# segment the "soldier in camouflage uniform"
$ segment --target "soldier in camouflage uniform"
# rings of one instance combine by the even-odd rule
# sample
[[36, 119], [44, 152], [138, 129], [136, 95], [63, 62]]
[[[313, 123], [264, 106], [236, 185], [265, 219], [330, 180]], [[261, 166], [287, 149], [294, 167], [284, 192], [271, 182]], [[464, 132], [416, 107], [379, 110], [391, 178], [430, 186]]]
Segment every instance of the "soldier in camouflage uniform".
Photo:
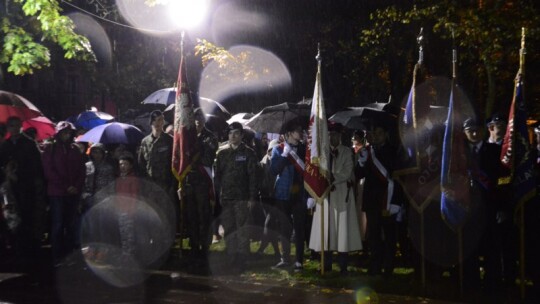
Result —
[[179, 218], [179, 208], [176, 197], [177, 183], [172, 172], [172, 158], [173, 140], [172, 136], [163, 132], [164, 118], [162, 111], [156, 110], [151, 113], [150, 118], [151, 134], [142, 139], [138, 156], [138, 162], [141, 172], [141, 176], [153, 182], [166, 193], [166, 197], [163, 197], [162, 193], [149, 194], [148, 197], [157, 198], [155, 201], [165, 214], [170, 215], [169, 221], [173, 226], [172, 231], [176, 230], [174, 224]]
[[218, 141], [215, 135], [205, 127], [205, 117], [202, 109], [198, 108], [194, 112], [197, 137], [198, 149], [200, 156], [193, 164], [192, 170], [187, 175], [183, 187], [185, 204], [187, 215], [187, 223], [189, 226], [189, 233], [191, 237], [191, 245], [193, 256], [204, 258], [207, 256], [208, 249], [211, 242], [211, 234], [210, 229], [212, 206], [215, 202], [213, 184], [211, 170], [215, 158], [218, 145]]
[[172, 173], [172, 156], [173, 138], [169, 135], [163, 132], [164, 121], [164, 117], [161, 111], [157, 110], [151, 113], [150, 118], [150, 124], [152, 128], [152, 132], [142, 140], [138, 157], [138, 163], [141, 169], [141, 174], [157, 184], [164, 190], [169, 193], [174, 184], [174, 177]]
[[228, 129], [228, 134], [229, 142], [218, 150], [215, 165], [215, 178], [220, 190], [220, 200], [223, 208], [222, 213], [222, 224], [224, 228], [227, 253], [230, 257], [231, 267], [236, 271], [242, 272], [245, 266], [245, 262], [249, 254], [249, 238], [246, 229], [242, 229], [247, 223], [249, 213], [256, 200], [258, 190], [257, 187], [257, 168], [258, 162], [256, 154], [254, 150], [248, 147], [242, 142], [243, 136], [243, 127], [239, 122], [233, 122]]

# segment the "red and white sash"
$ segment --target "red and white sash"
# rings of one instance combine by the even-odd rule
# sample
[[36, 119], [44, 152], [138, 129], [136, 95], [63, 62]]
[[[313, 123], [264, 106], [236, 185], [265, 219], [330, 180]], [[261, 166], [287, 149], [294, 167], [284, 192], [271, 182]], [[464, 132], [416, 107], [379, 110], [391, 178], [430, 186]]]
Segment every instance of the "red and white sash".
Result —
[[284, 151], [285, 145], [289, 146], [289, 148], [290, 152], [289, 152], [287, 157], [291, 163], [292, 163], [299, 174], [303, 175], [305, 168], [305, 163], [289, 145], [287, 142], [285, 142], [281, 144], [281, 145]]
[[390, 211], [390, 203], [392, 199], [394, 188], [394, 182], [390, 177], [388, 172], [381, 162], [377, 158], [373, 146], [370, 145], [367, 149], [368, 153], [368, 159], [370, 159], [375, 169], [379, 179], [386, 181], [387, 185], [386, 199], [382, 201], [384, 209]]

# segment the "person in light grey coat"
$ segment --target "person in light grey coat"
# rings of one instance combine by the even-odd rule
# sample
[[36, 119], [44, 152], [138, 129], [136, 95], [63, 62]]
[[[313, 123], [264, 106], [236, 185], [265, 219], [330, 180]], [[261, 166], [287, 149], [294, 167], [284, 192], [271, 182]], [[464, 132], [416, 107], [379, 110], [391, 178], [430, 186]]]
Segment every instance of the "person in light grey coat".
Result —
[[[339, 266], [342, 273], [347, 273], [347, 260], [348, 252], [362, 250], [362, 244], [355, 205], [354, 191], [353, 154], [352, 149], [341, 144], [341, 130], [340, 126], [329, 126], [330, 147], [331, 189], [329, 196], [324, 201], [324, 223], [321, 223], [321, 218], [322, 206], [317, 204], [313, 220], [309, 247], [317, 252], [325, 251], [325, 270], [330, 270], [332, 262], [331, 251], [337, 251], [339, 254]], [[324, 224], [324, 249], [321, 241], [321, 225]]]

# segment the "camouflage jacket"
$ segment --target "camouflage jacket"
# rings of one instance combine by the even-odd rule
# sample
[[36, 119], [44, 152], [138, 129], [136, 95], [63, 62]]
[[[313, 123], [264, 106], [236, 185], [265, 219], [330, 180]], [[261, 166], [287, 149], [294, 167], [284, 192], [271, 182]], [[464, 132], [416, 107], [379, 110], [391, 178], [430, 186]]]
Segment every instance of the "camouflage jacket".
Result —
[[224, 145], [218, 150], [215, 163], [215, 178], [220, 190], [220, 199], [233, 200], [255, 200], [258, 194], [257, 175], [257, 170], [258, 162], [256, 154], [254, 150], [241, 143], [237, 149], [233, 149], [229, 144]]
[[150, 178], [154, 182], [155, 182], [163, 188], [166, 189], [173, 185], [174, 177], [172, 173], [172, 158], [173, 138], [169, 135], [163, 132], [160, 137], [156, 138], [151, 134], [142, 139], [138, 157], [138, 163], [141, 169], [141, 174]]

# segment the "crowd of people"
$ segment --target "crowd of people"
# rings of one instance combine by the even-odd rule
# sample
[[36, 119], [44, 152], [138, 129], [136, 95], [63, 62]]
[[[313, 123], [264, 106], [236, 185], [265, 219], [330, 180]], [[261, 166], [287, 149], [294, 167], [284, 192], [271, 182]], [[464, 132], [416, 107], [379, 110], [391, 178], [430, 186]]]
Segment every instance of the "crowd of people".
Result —
[[[44, 241], [50, 242], [52, 249], [52, 265], [61, 266], [71, 254], [81, 252], [87, 259], [104, 260], [116, 248], [115, 258], [134, 260], [147, 266], [169, 255], [177, 237], [189, 237], [189, 253], [203, 264], [207, 262], [211, 243], [220, 241], [219, 227], [223, 229], [229, 268], [241, 273], [249, 266], [250, 256], [264, 253], [270, 244], [276, 261], [272, 267], [302, 272], [306, 255], [324, 254], [324, 271], [331, 271], [335, 257], [341, 274], [348, 275], [351, 252], [360, 252], [369, 257], [367, 274], [391, 276], [394, 270], [397, 245], [402, 252], [413, 247], [407, 244], [407, 232], [402, 223], [407, 221], [408, 199], [402, 186], [393, 176], [393, 172], [401, 167], [405, 157], [401, 149], [389, 140], [390, 127], [376, 123], [367, 130], [347, 130], [337, 123], [329, 123], [330, 153], [330, 191], [323, 204], [316, 204], [304, 188], [302, 163], [306, 154], [305, 127], [293, 123], [284, 127], [285, 133], [273, 137], [268, 134], [254, 136], [240, 123], [233, 121], [226, 130], [227, 140], [223, 141], [205, 127], [205, 114], [199, 108], [195, 112], [198, 154], [180, 185], [172, 170], [173, 137], [165, 131], [163, 112], [153, 111], [150, 116], [151, 133], [143, 139], [138, 147], [108, 146], [98, 143], [88, 146], [74, 141], [75, 129], [70, 122], [58, 122], [54, 140], [40, 145], [21, 131], [21, 119], [10, 117], [0, 136], [1, 191], [3, 195], [1, 232], [2, 252], [30, 260], [39, 253]], [[501, 145], [507, 122], [502, 115], [494, 115], [485, 125], [471, 118], [463, 122], [472, 201], [470, 217], [463, 228], [464, 238], [472, 240], [462, 262], [465, 275], [471, 286], [481, 283], [491, 289], [514, 284], [518, 274], [518, 234], [513, 212], [511, 189], [498, 183]], [[538, 213], [530, 212], [527, 221], [528, 240], [534, 240], [538, 232]], [[139, 223], [156, 224], [146, 208], [151, 208], [161, 226], [148, 231]], [[528, 275], [537, 283], [536, 258], [531, 258]], [[260, 225], [262, 233], [255, 240], [248, 225]], [[261, 242], [258, 250], [251, 253], [250, 244], [254, 241]], [[528, 247], [527, 256], [535, 256], [534, 247]], [[489, 130], [489, 137], [484, 139], [483, 128]], [[540, 129], [536, 128], [537, 142], [540, 137]], [[292, 258], [292, 243], [296, 251]], [[483, 281], [479, 270], [484, 270]]]

